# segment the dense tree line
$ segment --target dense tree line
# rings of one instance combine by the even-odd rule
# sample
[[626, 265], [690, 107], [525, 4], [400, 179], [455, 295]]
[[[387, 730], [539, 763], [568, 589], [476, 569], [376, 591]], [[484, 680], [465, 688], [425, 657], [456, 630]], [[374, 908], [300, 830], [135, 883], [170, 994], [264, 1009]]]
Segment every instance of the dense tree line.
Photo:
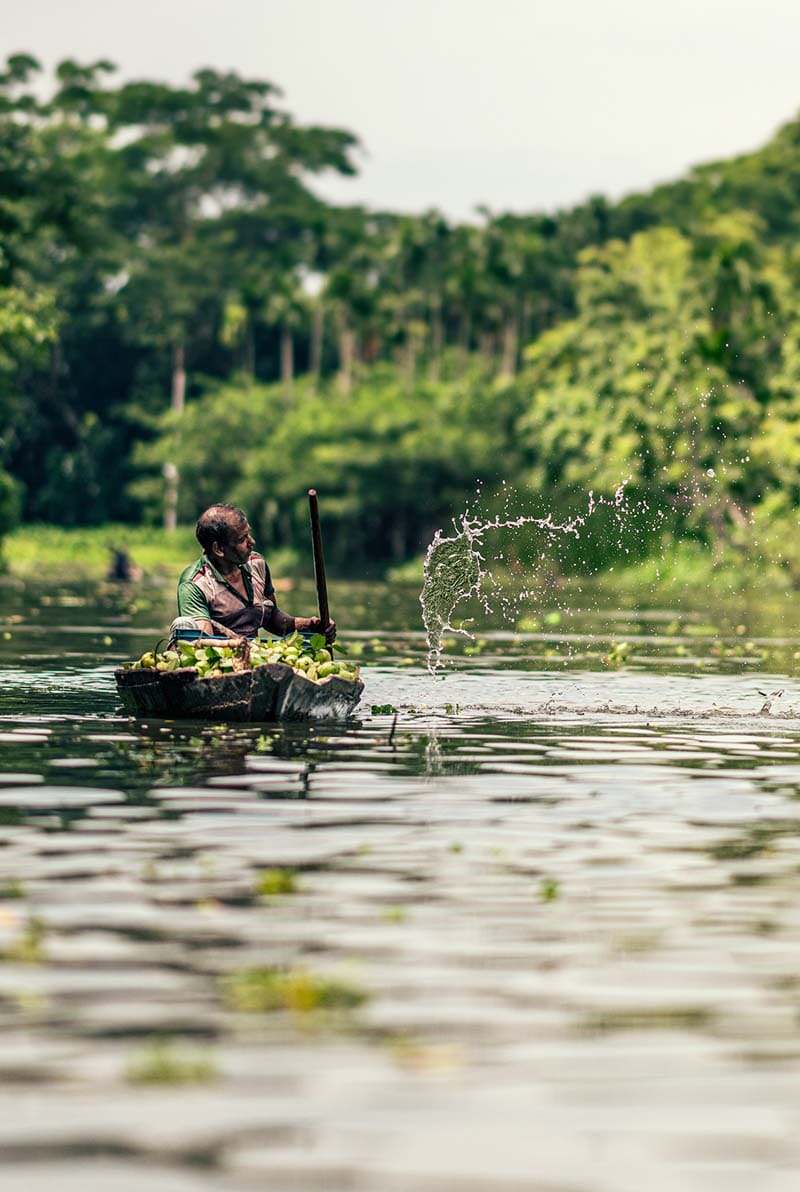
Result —
[[474, 224], [456, 224], [434, 211], [415, 216], [328, 205], [316, 196], [313, 179], [324, 172], [354, 173], [359, 142], [346, 130], [300, 125], [286, 112], [273, 85], [211, 70], [198, 71], [184, 88], [156, 82], [116, 82], [110, 62], [61, 62], [49, 90], [35, 59], [16, 54], [0, 75], [0, 516], [69, 524], [138, 519], [191, 520], [205, 502], [224, 496], [245, 502], [266, 541], [291, 540], [309, 483], [324, 489], [333, 550], [341, 565], [413, 554], [482, 481], [490, 506], [492, 487], [505, 480], [548, 509], [630, 477], [631, 490], [660, 510], [659, 533], [696, 536], [716, 549], [749, 551], [773, 537], [792, 569], [800, 452], [800, 255], [794, 246], [800, 200], [800, 123], [789, 124], [760, 152], [698, 168], [682, 180], [613, 204], [599, 197], [557, 214], [508, 215], [482, 210]]

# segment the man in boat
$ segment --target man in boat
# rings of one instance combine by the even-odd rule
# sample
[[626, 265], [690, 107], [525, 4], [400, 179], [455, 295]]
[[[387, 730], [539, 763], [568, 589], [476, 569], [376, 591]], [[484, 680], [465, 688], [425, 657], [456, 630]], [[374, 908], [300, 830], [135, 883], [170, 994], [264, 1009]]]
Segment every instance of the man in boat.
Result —
[[325, 628], [318, 617], [296, 617], [278, 609], [269, 568], [264, 558], [253, 550], [254, 542], [246, 515], [240, 508], [227, 504], [215, 504], [205, 510], [197, 521], [196, 536], [203, 550], [202, 556], [181, 573], [177, 591], [178, 617], [171, 627], [171, 637], [180, 628], [198, 628], [206, 634], [254, 637], [262, 627], [275, 636], [283, 636], [297, 630], [324, 634], [329, 643], [336, 639], [336, 627], [333, 621]]

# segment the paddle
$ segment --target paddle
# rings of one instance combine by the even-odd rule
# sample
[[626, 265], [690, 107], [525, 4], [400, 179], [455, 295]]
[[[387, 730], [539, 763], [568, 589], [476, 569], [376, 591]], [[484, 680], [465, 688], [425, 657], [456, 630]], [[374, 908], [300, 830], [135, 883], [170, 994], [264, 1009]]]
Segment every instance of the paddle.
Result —
[[[319, 615], [324, 633], [330, 623], [330, 619], [324, 561], [317, 494], [315, 489], [308, 490], [313, 552], [314, 568], [318, 601]], [[333, 648], [330, 644], [328, 648], [333, 658]]]

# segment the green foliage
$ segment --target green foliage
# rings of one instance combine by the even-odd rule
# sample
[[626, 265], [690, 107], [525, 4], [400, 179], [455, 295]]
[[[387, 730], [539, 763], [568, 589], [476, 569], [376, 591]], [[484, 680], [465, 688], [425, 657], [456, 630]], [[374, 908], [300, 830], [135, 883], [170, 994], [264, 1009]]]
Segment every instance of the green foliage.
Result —
[[[327, 552], [333, 565], [402, 564], [473, 497], [478, 480], [490, 515], [518, 488], [527, 512], [575, 513], [593, 492], [612, 493], [623, 480], [647, 511], [624, 526], [604, 509], [579, 540], [509, 545], [523, 569], [596, 571], [611, 560], [642, 560], [691, 541], [718, 567], [757, 562], [800, 584], [800, 548], [794, 548], [800, 504], [800, 214], [800, 120], [787, 124], [761, 151], [696, 168], [681, 180], [614, 203], [597, 196], [558, 215], [481, 213], [477, 224], [455, 225], [434, 211], [415, 216], [333, 207], [315, 196], [308, 181], [324, 170], [353, 173], [357, 140], [347, 130], [298, 124], [281, 106], [273, 83], [205, 68], [184, 85], [117, 81], [112, 63], [62, 61], [48, 83], [31, 55], [15, 54], [0, 73], [0, 415], [0, 526], [11, 525], [20, 506], [25, 519], [77, 525], [148, 517], [190, 523], [202, 507], [223, 497], [245, 505], [271, 557], [306, 533], [304, 489], [324, 487]], [[15, 567], [26, 551], [10, 543], [7, 555]]]
[[[306, 533], [305, 490], [324, 476], [327, 551], [334, 560], [404, 557], [418, 542], [420, 517], [432, 528], [460, 503], [478, 477], [498, 477], [502, 468], [514, 466], [514, 452], [507, 435], [519, 403], [511, 384], [494, 382], [483, 368], [455, 381], [421, 382], [409, 390], [394, 369], [381, 368], [347, 394], [333, 381], [319, 388], [307, 382], [295, 387], [291, 406], [286, 408], [279, 387], [243, 383], [212, 387], [183, 414], [179, 444], [171, 437], [173, 420], [167, 417], [161, 437], [139, 450], [138, 461], [158, 474], [172, 452], [192, 501], [210, 502], [221, 491], [246, 508], [269, 541]], [[498, 458], [498, 442], [505, 444], [502, 460]]]

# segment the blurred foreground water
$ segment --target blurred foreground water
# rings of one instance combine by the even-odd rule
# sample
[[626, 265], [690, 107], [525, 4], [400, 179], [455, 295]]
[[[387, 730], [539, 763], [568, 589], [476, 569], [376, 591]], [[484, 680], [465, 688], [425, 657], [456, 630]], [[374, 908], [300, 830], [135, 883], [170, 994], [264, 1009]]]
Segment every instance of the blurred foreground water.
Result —
[[[775, 606], [742, 607], [531, 612], [524, 634], [476, 621], [474, 638], [447, 643], [444, 678], [428, 676], [415, 592], [361, 585], [338, 596], [350, 613], [341, 637], [360, 653], [367, 690], [357, 718], [344, 725], [241, 726], [131, 721], [120, 715], [112, 666], [151, 647], [170, 614], [171, 592], [8, 588], [0, 662], [0, 1150], [3, 1192], [43, 1188], [138, 1192], [143, 1178], [161, 1191], [262, 1188], [336, 1192], [522, 1189], [545, 1192], [787, 1192], [800, 1182], [796, 1097], [800, 1072], [800, 683], [800, 612], [790, 597]], [[312, 608], [310, 591], [284, 597], [289, 610]]]

